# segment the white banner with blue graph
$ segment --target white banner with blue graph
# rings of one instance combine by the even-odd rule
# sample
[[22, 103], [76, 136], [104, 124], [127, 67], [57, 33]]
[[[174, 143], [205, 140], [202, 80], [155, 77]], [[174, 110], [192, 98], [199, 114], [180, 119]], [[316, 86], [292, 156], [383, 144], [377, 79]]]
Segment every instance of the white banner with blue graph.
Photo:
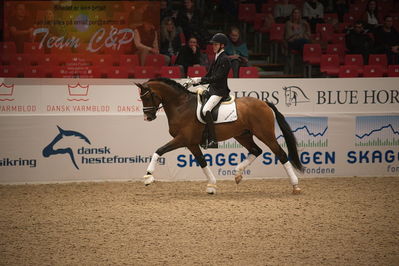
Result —
[[[0, 183], [42, 183], [80, 181], [129, 180], [142, 180], [153, 152], [170, 140], [166, 116], [161, 110], [156, 120], [149, 122], [144, 121], [138, 90], [134, 82], [145, 82], [145, 80], [65, 79], [0, 79]], [[273, 102], [285, 116], [297, 139], [300, 158], [305, 170], [301, 177], [380, 176], [399, 176], [399, 78], [360, 78], [356, 79], [229, 79], [229, 86], [236, 97], [250, 96]], [[179, 149], [161, 156], [154, 175], [159, 180], [171, 181], [180, 180], [204, 180], [203, 172], [187, 149]], [[248, 154], [235, 139], [220, 142], [218, 150], [204, 150], [205, 157], [217, 179], [233, 179], [235, 168]], [[245, 178], [273, 178], [286, 177], [284, 170], [272, 152], [263, 144], [257, 141], [263, 152], [245, 172]], [[276, 126], [276, 135], [282, 147], [286, 148], [280, 129]]]

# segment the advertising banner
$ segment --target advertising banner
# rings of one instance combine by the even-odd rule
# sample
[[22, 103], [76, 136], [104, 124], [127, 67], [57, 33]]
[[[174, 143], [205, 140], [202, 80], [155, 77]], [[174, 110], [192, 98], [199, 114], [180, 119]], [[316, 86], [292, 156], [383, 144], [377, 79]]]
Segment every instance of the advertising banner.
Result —
[[[150, 122], [144, 121], [138, 90], [134, 82], [145, 82], [145, 80], [108, 80], [84, 79], [78, 80], [2, 79], [0, 90], [0, 183], [53, 182], [103, 180], [141, 180], [155, 150], [171, 140], [168, 130], [167, 116], [161, 110], [156, 120]], [[379, 176], [399, 176], [399, 80], [395, 78], [363, 79], [230, 79], [229, 83], [232, 93], [238, 97], [250, 96], [273, 102], [285, 116], [297, 139], [300, 159], [306, 170], [300, 177]], [[160, 180], [205, 180], [205, 176], [192, 155], [187, 149], [179, 149], [161, 156], [153, 176]], [[203, 150], [206, 159], [217, 179], [233, 179], [235, 167], [249, 154], [235, 139], [220, 142], [218, 150]], [[246, 178], [267, 178], [286, 177], [283, 167], [266, 145], [256, 140], [263, 152], [244, 174]], [[287, 149], [281, 132], [276, 124], [276, 136], [283, 149]]]
[[[26, 73], [24, 69], [30, 66], [35, 66], [43, 71], [43, 75], [38, 77], [46, 77], [45, 67], [62, 69], [62, 75], [57, 77], [71, 77], [78, 76], [93, 77], [93, 73], [88, 71], [100, 64], [108, 63], [97, 62], [95, 55], [103, 54], [104, 55], [135, 54], [137, 50], [134, 42], [136, 29], [143, 24], [148, 25], [155, 33], [159, 33], [160, 19], [160, 2], [138, 1], [12, 1], [7, 1], [4, 5], [4, 31], [3, 35], [4, 45], [1, 49], [4, 57], [2, 61], [7, 62], [16, 69], [18, 75]], [[12, 44], [16, 49], [11, 49]]]

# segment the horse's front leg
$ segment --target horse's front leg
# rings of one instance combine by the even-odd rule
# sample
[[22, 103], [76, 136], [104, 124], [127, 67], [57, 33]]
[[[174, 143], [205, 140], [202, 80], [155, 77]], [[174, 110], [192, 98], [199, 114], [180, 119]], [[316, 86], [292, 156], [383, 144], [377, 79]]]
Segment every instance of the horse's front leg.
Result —
[[150, 163], [148, 166], [146, 175], [144, 177], [144, 183], [146, 186], [149, 185], [155, 181], [155, 179], [153, 175], [159, 157], [166, 153], [181, 147], [183, 147], [182, 143], [180, 142], [178, 138], [174, 138], [174, 139], [158, 149], [156, 151], [152, 156]]
[[216, 185], [216, 179], [210, 169], [205, 159], [201, 150], [198, 145], [193, 145], [188, 147], [188, 148], [194, 156], [197, 161], [200, 165], [203, 171], [207, 178], [208, 182], [207, 186], [206, 191], [209, 194], [215, 194], [217, 186]]

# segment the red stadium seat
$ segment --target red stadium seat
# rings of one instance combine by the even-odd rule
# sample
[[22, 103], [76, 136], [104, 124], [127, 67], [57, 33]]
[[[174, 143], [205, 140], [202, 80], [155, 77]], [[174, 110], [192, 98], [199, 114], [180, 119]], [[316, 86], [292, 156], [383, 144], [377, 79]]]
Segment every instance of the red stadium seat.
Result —
[[14, 66], [10, 65], [4, 65], [6, 66], [0, 65], [0, 77], [17, 77], [17, 72]]
[[388, 77], [399, 77], [399, 65], [388, 65]]
[[41, 43], [35, 42], [27, 42], [25, 43], [24, 44], [24, 53], [27, 54], [44, 54], [44, 49], [43, 47], [39, 48], [40, 44]]
[[240, 67], [239, 70], [239, 78], [259, 78], [259, 70], [255, 67]]
[[320, 44], [314, 43], [316, 44], [305, 44], [303, 50], [303, 61], [305, 64], [306, 69], [307, 67], [307, 76], [310, 77], [312, 76], [312, 66], [315, 65], [320, 65], [320, 60], [322, 52], [322, 49]]
[[152, 66], [134, 66], [134, 78], [141, 79], [155, 78], [156, 76], [155, 72], [155, 68]]
[[328, 76], [338, 76], [339, 72], [339, 56], [336, 54], [324, 54], [322, 55], [321, 56], [320, 67], [320, 71]]
[[238, 7], [238, 19], [241, 21], [248, 23], [253, 23], [255, 18], [256, 10], [256, 5], [253, 3], [240, 3]]
[[173, 78], [178, 79], [176, 78], [181, 78], [182, 76], [181, 70], [179, 66], [162, 66], [161, 69], [161, 77]]
[[146, 56], [145, 64], [143, 65], [148, 66], [152, 66], [158, 68], [159, 68], [166, 65], [165, 63], [165, 59], [164, 55], [160, 54], [150, 54]]
[[324, 23], [317, 23], [316, 26], [316, 33], [319, 33], [323, 42], [330, 42], [332, 41], [334, 29], [332, 24]]
[[107, 77], [110, 78], [128, 78], [129, 76], [129, 74], [126, 68], [121, 66], [113, 66], [107, 69]]
[[339, 57], [340, 64], [342, 64], [344, 63], [345, 51], [345, 47], [341, 44], [328, 44], [327, 46], [326, 53], [329, 54], [337, 54]]
[[132, 54], [128, 55], [119, 55], [119, 65], [124, 66], [130, 65], [131, 66], [138, 66], [139, 64], [139, 59], [137, 54]]
[[0, 53], [3, 54], [15, 54], [16, 52], [16, 46], [14, 42], [0, 42]]
[[353, 65], [341, 65], [339, 68], [339, 77], [342, 78], [349, 78], [358, 77], [359, 75], [357, 68], [357, 66]]
[[363, 69], [364, 65], [363, 56], [359, 54], [346, 54], [344, 58], [344, 64], [347, 65], [353, 65], [357, 67], [357, 70], [360, 76], [361, 75], [363, 74]]
[[189, 66], [187, 70], [187, 77], [202, 77], [206, 75], [207, 71], [205, 67], [206, 66]]
[[388, 62], [386, 54], [370, 54], [369, 56], [369, 60], [368, 64], [371, 65], [381, 65], [383, 70], [383, 73], [387, 73], [387, 68]]
[[380, 65], [365, 65], [363, 71], [363, 76], [366, 77], [383, 77], [384, 73], [383, 67]]
[[270, 29], [269, 38], [269, 39], [271, 43], [271, 62], [276, 63], [277, 61], [278, 54], [278, 50], [280, 46], [284, 41], [285, 25], [286, 24], [272, 24]]
[[46, 76], [45, 72], [42, 66], [26, 66], [24, 70], [24, 77], [27, 78], [45, 78]]

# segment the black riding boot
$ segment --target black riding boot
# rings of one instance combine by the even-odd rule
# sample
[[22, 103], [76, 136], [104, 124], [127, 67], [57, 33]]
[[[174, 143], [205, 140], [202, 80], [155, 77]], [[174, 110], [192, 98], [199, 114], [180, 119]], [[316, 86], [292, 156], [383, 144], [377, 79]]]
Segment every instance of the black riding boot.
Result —
[[214, 125], [211, 113], [212, 112], [208, 111], [205, 116], [205, 122], [207, 123], [208, 135], [207, 147], [205, 148], [218, 148], [218, 142], [216, 141]]

